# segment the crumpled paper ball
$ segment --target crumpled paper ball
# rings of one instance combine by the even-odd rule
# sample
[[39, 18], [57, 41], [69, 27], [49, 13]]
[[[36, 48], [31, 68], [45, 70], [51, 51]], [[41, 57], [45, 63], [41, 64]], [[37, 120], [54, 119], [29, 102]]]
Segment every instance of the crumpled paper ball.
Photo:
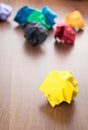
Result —
[[34, 10], [34, 9], [28, 6], [24, 6], [20, 9], [19, 9], [15, 17], [14, 16], [14, 21], [15, 21], [20, 24], [22, 24], [26, 22], [28, 17]]
[[74, 11], [71, 13], [69, 13], [66, 17], [66, 21], [65, 19], [66, 23], [67, 24], [71, 27], [75, 29], [75, 28], [80, 29], [82, 29], [84, 26], [84, 22], [83, 18], [81, 14], [78, 10]]
[[40, 87], [39, 90], [42, 91], [47, 98], [52, 107], [56, 107], [54, 106], [58, 105], [63, 102], [66, 102], [70, 104], [73, 99], [77, 96], [78, 92], [78, 86], [77, 88], [78, 82], [76, 81], [74, 81], [74, 77], [71, 71], [52, 71], [46, 78]]
[[0, 20], [4, 20], [3, 21], [7, 20], [7, 18], [11, 15], [12, 11], [12, 7], [9, 5], [2, 3], [0, 5]]
[[46, 19], [46, 22], [52, 27], [55, 23], [54, 19], [57, 17], [57, 14], [51, 10], [48, 6], [44, 6], [42, 9], [42, 13], [43, 13]]
[[27, 21], [28, 22], [35, 22], [39, 23], [45, 27], [46, 29], [50, 29], [51, 27], [46, 21], [46, 19], [44, 15], [43, 15], [41, 11], [36, 9], [35, 11], [28, 16]]
[[73, 44], [74, 43], [76, 34], [74, 30], [69, 26], [65, 24], [59, 24], [56, 26], [55, 35], [54, 36], [57, 41], [66, 43], [71, 44]]
[[25, 37], [29, 43], [33, 46], [37, 44], [41, 43], [45, 41], [48, 35], [47, 29], [45, 27], [38, 23], [34, 22], [29, 22], [31, 23], [26, 23], [21, 26], [23, 26], [24, 34]]

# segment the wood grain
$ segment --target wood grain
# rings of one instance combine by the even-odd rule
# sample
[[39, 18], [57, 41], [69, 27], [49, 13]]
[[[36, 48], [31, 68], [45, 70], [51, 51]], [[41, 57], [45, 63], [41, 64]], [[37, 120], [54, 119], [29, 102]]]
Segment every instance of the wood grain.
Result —
[[[80, 0], [82, 1], [76, 0], [36, 0], [3, 0], [4, 3], [10, 4], [13, 8], [12, 14], [6, 22], [0, 22], [0, 130], [88, 130], [88, 105], [87, 101], [88, 97], [88, 76], [87, 78], [88, 70], [88, 13], [88, 1]], [[56, 19], [56, 23], [64, 22], [66, 14], [74, 10], [78, 9], [82, 14], [85, 21], [85, 26], [84, 30], [76, 34], [75, 44], [72, 46], [61, 44], [56, 44], [54, 38], [54, 30], [50, 31], [48, 37], [44, 43], [35, 47], [31, 47], [26, 41], [23, 35], [23, 31], [18, 25], [18, 24], [13, 21], [14, 16], [15, 16], [18, 9], [25, 5], [28, 5], [35, 8], [41, 9], [45, 5], [47, 5], [54, 11], [58, 14], [58, 18]], [[73, 101], [71, 105], [64, 103], [54, 108], [51, 107], [47, 100], [44, 96], [38, 89], [41, 84], [47, 75], [51, 70], [71, 70], [75, 77], [75, 79], [79, 81], [79, 94], [75, 100]]]

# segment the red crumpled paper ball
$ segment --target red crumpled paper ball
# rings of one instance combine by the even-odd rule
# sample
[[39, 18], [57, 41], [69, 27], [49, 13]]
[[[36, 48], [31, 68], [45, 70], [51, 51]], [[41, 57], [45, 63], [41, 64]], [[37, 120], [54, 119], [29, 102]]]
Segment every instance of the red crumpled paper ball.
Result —
[[69, 44], [73, 44], [74, 43], [76, 34], [74, 30], [69, 26], [65, 24], [58, 24], [56, 27], [55, 36], [54, 34], [55, 39], [60, 41], [61, 42], [68, 43]]

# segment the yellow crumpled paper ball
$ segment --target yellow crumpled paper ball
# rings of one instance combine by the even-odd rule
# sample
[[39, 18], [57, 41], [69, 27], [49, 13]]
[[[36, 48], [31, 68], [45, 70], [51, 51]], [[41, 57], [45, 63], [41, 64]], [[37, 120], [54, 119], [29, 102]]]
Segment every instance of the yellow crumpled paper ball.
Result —
[[81, 14], [77, 9], [76, 11], [72, 11], [74, 12], [68, 14], [66, 17], [66, 24], [67, 24], [73, 28], [77, 28], [80, 29], [84, 27], [84, 21]]
[[62, 102], [66, 102], [70, 104], [73, 99], [77, 96], [78, 92], [78, 86], [77, 88], [78, 82], [76, 81], [74, 81], [74, 77], [72, 73], [73, 72], [67, 71], [52, 71], [46, 78], [45, 80], [39, 88], [40, 91], [44, 92], [44, 94], [48, 99], [48, 100], [52, 107], [53, 107], [60, 104]]

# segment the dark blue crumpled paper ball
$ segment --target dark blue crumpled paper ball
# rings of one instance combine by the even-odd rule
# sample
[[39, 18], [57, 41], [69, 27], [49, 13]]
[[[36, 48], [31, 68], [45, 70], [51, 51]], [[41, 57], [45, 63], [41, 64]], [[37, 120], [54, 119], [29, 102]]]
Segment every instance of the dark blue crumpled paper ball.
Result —
[[28, 6], [24, 6], [20, 9], [19, 9], [15, 17], [14, 16], [14, 21], [15, 21], [20, 24], [22, 24], [26, 22], [28, 17], [34, 10], [34, 9]]

